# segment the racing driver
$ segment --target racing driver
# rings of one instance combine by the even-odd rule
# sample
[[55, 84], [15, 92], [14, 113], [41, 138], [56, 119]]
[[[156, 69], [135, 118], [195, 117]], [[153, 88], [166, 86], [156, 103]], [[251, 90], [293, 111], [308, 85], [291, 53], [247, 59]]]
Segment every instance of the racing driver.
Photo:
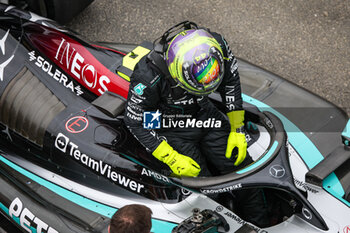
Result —
[[[251, 158], [247, 153], [247, 144], [244, 129], [244, 112], [242, 105], [240, 79], [237, 68], [237, 61], [223, 37], [219, 34], [203, 28], [199, 28], [194, 23], [195, 27], [189, 27], [169, 39], [163, 36], [160, 44], [162, 48], [160, 52], [153, 51], [138, 62], [130, 79], [130, 84], [124, 119], [129, 130], [148, 151], [156, 158], [169, 166], [175, 175], [195, 177], [199, 176], [222, 175], [243, 167], [252, 162]], [[213, 120], [221, 122], [218, 127], [192, 127], [188, 125], [184, 127], [171, 127], [156, 129], [149, 129], [144, 127], [144, 115], [148, 112], [152, 112], [154, 118], [170, 116], [173, 123], [188, 118], [195, 121], [203, 121]], [[239, 201], [244, 203], [244, 215], [246, 219], [260, 226], [266, 225], [266, 217], [263, 213], [262, 198], [255, 192], [248, 195], [240, 193], [235, 196], [241, 196]], [[208, 95], [217, 90], [220, 94], [222, 99], [224, 114], [209, 100]], [[204, 126], [201, 124], [193, 124], [197, 126]], [[169, 35], [171, 29], [165, 33]], [[155, 59], [155, 52], [159, 59]]]

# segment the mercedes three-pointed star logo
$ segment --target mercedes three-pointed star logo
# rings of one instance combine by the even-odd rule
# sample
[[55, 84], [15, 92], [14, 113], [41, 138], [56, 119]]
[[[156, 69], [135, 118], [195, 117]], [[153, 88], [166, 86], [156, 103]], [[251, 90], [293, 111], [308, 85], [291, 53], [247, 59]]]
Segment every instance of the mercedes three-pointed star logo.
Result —
[[285, 168], [280, 165], [272, 165], [274, 166], [270, 167], [269, 171], [271, 176], [275, 177], [276, 178], [282, 178], [285, 174]]

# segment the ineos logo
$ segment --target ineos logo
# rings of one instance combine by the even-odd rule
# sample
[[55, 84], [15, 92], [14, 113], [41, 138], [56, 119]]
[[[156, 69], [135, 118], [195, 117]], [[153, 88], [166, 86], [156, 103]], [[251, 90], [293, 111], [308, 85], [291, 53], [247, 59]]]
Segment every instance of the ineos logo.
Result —
[[87, 64], [82, 68], [81, 72], [81, 76], [85, 83], [89, 88], [95, 88], [97, 83], [97, 73], [94, 66], [90, 65], [91, 64]]
[[[54, 57], [60, 63], [55, 63], [58, 65], [79, 82], [81, 83], [80, 78], [86, 86], [96, 94], [102, 94], [108, 90], [107, 85], [112, 81], [102, 72], [110, 72], [104, 69], [96, 60], [87, 54], [87, 59], [81, 55], [85, 53], [84, 49], [74, 43], [69, 42], [64, 38], [62, 38]], [[97, 63], [94, 65], [90, 65], [91, 62]]]
[[281, 178], [285, 175], [285, 171], [284, 167], [283, 167], [279, 165], [273, 165], [269, 170], [271, 176], [277, 178]]

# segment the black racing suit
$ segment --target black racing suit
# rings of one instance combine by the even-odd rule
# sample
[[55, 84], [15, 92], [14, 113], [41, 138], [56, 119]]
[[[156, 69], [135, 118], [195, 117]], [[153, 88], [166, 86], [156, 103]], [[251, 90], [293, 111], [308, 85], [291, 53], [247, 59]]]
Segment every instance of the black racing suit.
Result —
[[[179, 153], [192, 158], [200, 165], [201, 169], [200, 176], [208, 176], [211, 174], [222, 175], [246, 165], [252, 161], [249, 154], [239, 167], [234, 166], [235, 156], [228, 160], [225, 156], [227, 141], [231, 129], [229, 122], [224, 113], [217, 109], [207, 96], [196, 96], [188, 93], [183, 89], [170, 77], [165, 75], [153, 66], [150, 60], [144, 56], [136, 66], [131, 78], [124, 120], [126, 125], [131, 132], [148, 151], [152, 152], [158, 147], [162, 140], [165, 140]], [[221, 46], [224, 57], [224, 74], [223, 81], [217, 89], [222, 97], [222, 103], [224, 104], [226, 113], [235, 110], [242, 110], [242, 102], [240, 80], [237, 68], [237, 61], [223, 37], [216, 33], [210, 32]], [[157, 109], [162, 114], [162, 118], [165, 123], [174, 122], [188, 118], [203, 122], [209, 119], [211, 123], [209, 127], [179, 127], [163, 128], [155, 130], [151, 130], [143, 128], [143, 113], [149, 111], [156, 111]], [[252, 202], [250, 209], [256, 214], [255, 208], [257, 204]], [[211, 127], [219, 121], [221, 124], [219, 128]], [[250, 219], [261, 225], [258, 220]]]
[[[164, 138], [176, 151], [182, 154], [193, 158], [201, 167], [201, 175], [209, 175], [206, 163], [213, 164], [219, 174], [229, 173], [234, 168], [235, 156], [228, 160], [225, 155], [227, 140], [230, 130], [230, 125], [224, 114], [217, 109], [210, 101], [207, 96], [196, 96], [188, 93], [180, 87], [177, 84], [172, 78], [167, 77], [156, 69], [152, 69], [149, 59], [144, 56], [136, 66], [130, 82], [129, 92], [125, 114], [125, 122], [128, 128], [141, 144], [145, 146], [148, 151], [153, 152]], [[227, 113], [234, 110], [242, 110], [242, 103], [241, 90], [236, 58], [234, 57], [225, 40], [218, 33], [211, 33], [221, 45], [225, 59], [224, 66], [225, 70], [223, 80], [218, 89], [220, 93]], [[181, 116], [204, 121], [211, 118], [211, 122], [221, 121], [221, 127], [217, 128], [198, 128], [194, 127], [182, 128], [176, 127], [157, 130], [149, 130], [143, 128], [143, 112], [160, 110], [164, 122], [181, 120]], [[141, 88], [143, 93], [140, 96], [140, 91], [136, 88]], [[167, 116], [172, 119], [166, 119]]]

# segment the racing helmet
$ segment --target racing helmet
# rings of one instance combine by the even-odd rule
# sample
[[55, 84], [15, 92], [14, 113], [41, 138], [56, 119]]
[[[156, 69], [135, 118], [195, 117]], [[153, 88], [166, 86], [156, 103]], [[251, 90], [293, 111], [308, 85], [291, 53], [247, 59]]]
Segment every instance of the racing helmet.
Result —
[[203, 29], [189, 29], [181, 32], [174, 36], [174, 37], [170, 42], [165, 53], [165, 60], [172, 78], [185, 90], [192, 94], [201, 96], [208, 95], [216, 90], [222, 81], [224, 72], [224, 63], [222, 50], [219, 44], [210, 33]]

